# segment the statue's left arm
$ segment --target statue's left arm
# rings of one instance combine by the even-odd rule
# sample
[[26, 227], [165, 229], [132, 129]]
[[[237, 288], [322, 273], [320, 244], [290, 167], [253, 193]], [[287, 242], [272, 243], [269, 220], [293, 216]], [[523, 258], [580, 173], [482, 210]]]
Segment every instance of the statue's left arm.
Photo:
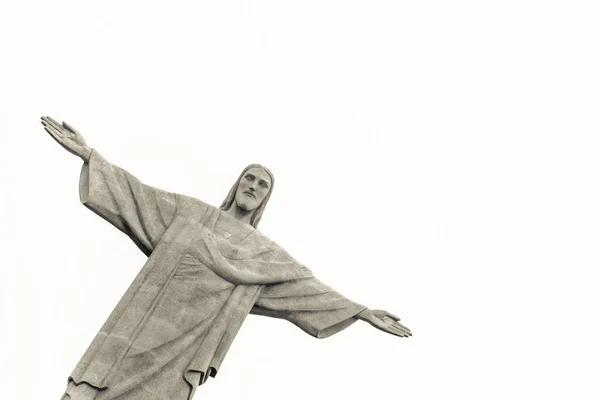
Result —
[[317, 279], [312, 277], [267, 286], [263, 289], [259, 298], [251, 311], [252, 314], [262, 315], [277, 318], [285, 319], [293, 323], [307, 333], [317, 338], [326, 338], [346, 328], [356, 322], [357, 315], [368, 308], [346, 298]]
[[263, 290], [259, 298], [251, 311], [252, 314], [261, 315], [288, 320], [309, 334], [317, 338], [326, 338], [348, 327], [358, 320], [364, 320], [380, 330], [402, 337], [411, 336], [410, 330], [398, 323], [398, 318], [391, 314], [381, 310], [371, 310], [364, 306], [350, 300], [315, 278], [311, 277], [267, 286]]
[[[278, 280], [273, 279], [265, 286], [251, 311], [252, 314], [261, 315], [288, 320], [312, 336], [319, 338], [326, 338], [346, 328], [358, 320], [363, 320], [383, 331], [397, 336], [406, 337], [411, 335], [410, 330], [399, 323], [399, 318], [383, 310], [372, 310], [345, 297], [313, 276], [312, 272], [295, 260], [283, 249], [274, 242], [267, 246], [263, 246], [269, 249], [262, 258], [266, 275], [270, 275]], [[245, 261], [246, 268], [250, 266], [256, 259]], [[296, 278], [291, 275], [291, 271], [297, 271]], [[267, 280], [263, 279], [263, 285]]]

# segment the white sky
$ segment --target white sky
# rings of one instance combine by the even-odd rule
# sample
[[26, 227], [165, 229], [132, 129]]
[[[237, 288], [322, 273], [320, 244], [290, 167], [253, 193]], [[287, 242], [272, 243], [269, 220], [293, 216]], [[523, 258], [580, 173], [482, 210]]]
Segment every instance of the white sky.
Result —
[[145, 260], [142, 254], [125, 236], [79, 204], [77, 190], [80, 162], [51, 141], [38, 122], [42, 114], [68, 121], [82, 132], [91, 146], [150, 185], [220, 203], [243, 166], [254, 161], [270, 166], [276, 177], [275, 192], [259, 228], [334, 288], [359, 303], [397, 313], [415, 334], [411, 339], [396, 338], [359, 323], [333, 337], [317, 341], [285, 321], [249, 316], [216, 377], [196, 392], [199, 399], [474, 399], [599, 399], [599, 343], [600, 191], [599, 187], [600, 5], [593, 1], [195, 1], [106, 1], [99, 2], [3, 0], [0, 4], [0, 237], [2, 252], [0, 291], [2, 399], [60, 399], [70, 372]]

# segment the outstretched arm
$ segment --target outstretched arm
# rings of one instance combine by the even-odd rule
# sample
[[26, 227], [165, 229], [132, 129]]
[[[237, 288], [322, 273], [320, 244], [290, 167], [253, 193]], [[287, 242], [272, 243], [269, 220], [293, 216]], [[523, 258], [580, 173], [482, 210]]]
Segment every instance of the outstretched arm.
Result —
[[80, 199], [84, 205], [109, 222], [130, 237], [139, 248], [147, 255], [152, 252], [175, 217], [179, 196], [144, 184], [131, 174], [107, 161], [96, 151], [91, 149], [86, 143], [81, 134], [65, 122], [61, 124], [49, 117], [42, 117], [42, 123], [46, 131], [63, 147], [70, 152], [80, 157], [84, 162], [81, 172], [80, 181]]
[[367, 308], [350, 300], [340, 294], [314, 277], [265, 286], [250, 313], [288, 320], [312, 336], [319, 338], [326, 338], [346, 328], [357, 321], [357, 315]]
[[399, 318], [387, 312], [380, 310], [371, 310], [346, 298], [314, 277], [272, 285], [268, 285], [264, 288], [251, 313], [288, 320], [309, 334], [318, 338], [324, 338], [332, 335], [344, 329], [360, 319], [383, 331], [397, 336], [406, 337], [411, 336], [410, 330], [397, 322]]

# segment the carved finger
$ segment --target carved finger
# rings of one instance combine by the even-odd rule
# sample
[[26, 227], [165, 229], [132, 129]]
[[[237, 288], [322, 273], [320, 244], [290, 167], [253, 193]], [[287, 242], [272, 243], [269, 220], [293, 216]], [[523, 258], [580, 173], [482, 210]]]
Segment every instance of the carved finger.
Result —
[[65, 131], [64, 127], [59, 123], [55, 120], [49, 117], [49, 120], [52, 126], [58, 131], [62, 134], [64, 135]]
[[397, 336], [403, 337], [407, 337], [408, 335], [404, 332], [392, 326], [391, 328], [390, 326], [389, 332]]
[[412, 333], [410, 332], [406, 332], [408, 331], [401, 330], [405, 336], [406, 337], [412, 336]]
[[61, 125], [58, 122], [51, 117], [49, 116], [44, 117], [51, 122], [57, 125]]
[[46, 125], [44, 128], [50, 135], [58, 141], [61, 141], [58, 139], [62, 139], [62, 134], [55, 129], [49, 125]]
[[412, 336], [412, 332], [410, 330], [399, 328], [399, 329], [403, 332], [408, 336]]
[[410, 334], [410, 330], [397, 322], [388, 317], [384, 317], [384, 321], [390, 325], [388, 326], [392, 326], [406, 333], [406, 334]]
[[411, 334], [402, 330], [399, 330], [400, 333], [401, 331], [402, 337], [407, 337], [411, 336]]
[[410, 330], [406, 327], [396, 322], [391, 326], [394, 326], [395, 328], [400, 330], [406, 333], [406, 334], [411, 336], [412, 334]]
[[52, 124], [48, 121], [44, 119], [42, 119], [41, 123], [43, 124], [41, 125], [48, 126], [52, 127]]
[[76, 135], [80, 133], [79, 132], [75, 130], [72, 126], [64, 121], [63, 121], [62, 125], [68, 130], [74, 134]]
[[400, 318], [386, 311], [384, 311], [386, 316], [394, 320], [395, 321], [400, 321]]
[[64, 130], [62, 126], [56, 121], [50, 117], [48, 116], [44, 118], [41, 119], [44, 121], [45, 121], [51, 126], [58, 131], [61, 132]]
[[46, 117], [41, 117], [41, 123], [45, 126], [51, 125], [51, 123], [46, 119], [44, 118]]
[[47, 122], [42, 122], [45, 128], [45, 129], [49, 130], [48, 129], [53, 133], [56, 134], [61, 137], [62, 137], [62, 130], [58, 129], [54, 126], [51, 124]]
[[60, 127], [60, 124], [55, 120], [52, 117], [48, 116], [44, 116], [46, 117], [42, 117], [42, 119], [57, 127]]
[[403, 331], [405, 332], [407, 336], [412, 336], [412, 332], [408, 331]]

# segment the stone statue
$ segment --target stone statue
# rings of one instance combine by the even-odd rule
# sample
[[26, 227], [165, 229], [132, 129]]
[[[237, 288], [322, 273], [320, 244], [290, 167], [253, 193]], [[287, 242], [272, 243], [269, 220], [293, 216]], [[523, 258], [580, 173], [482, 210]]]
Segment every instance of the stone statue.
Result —
[[65, 122], [61, 124], [49, 117], [41, 117], [44, 128], [60, 145], [84, 160], [80, 178], [80, 197], [83, 204], [130, 237], [148, 259], [71, 374], [62, 400], [190, 400], [198, 386], [215, 376], [239, 328], [249, 313], [286, 319], [314, 337], [325, 338], [338, 332], [360, 319], [385, 332], [402, 337], [412, 336], [410, 330], [398, 322], [399, 318], [383, 310], [371, 310], [344, 297], [315, 278], [309, 269], [299, 263], [284, 250], [256, 229], [274, 186], [273, 174], [266, 168], [254, 163], [245, 168], [220, 207], [216, 208], [192, 197], [171, 193], [145, 185], [126, 171], [108, 162], [95, 150], [88, 147], [82, 135]]

